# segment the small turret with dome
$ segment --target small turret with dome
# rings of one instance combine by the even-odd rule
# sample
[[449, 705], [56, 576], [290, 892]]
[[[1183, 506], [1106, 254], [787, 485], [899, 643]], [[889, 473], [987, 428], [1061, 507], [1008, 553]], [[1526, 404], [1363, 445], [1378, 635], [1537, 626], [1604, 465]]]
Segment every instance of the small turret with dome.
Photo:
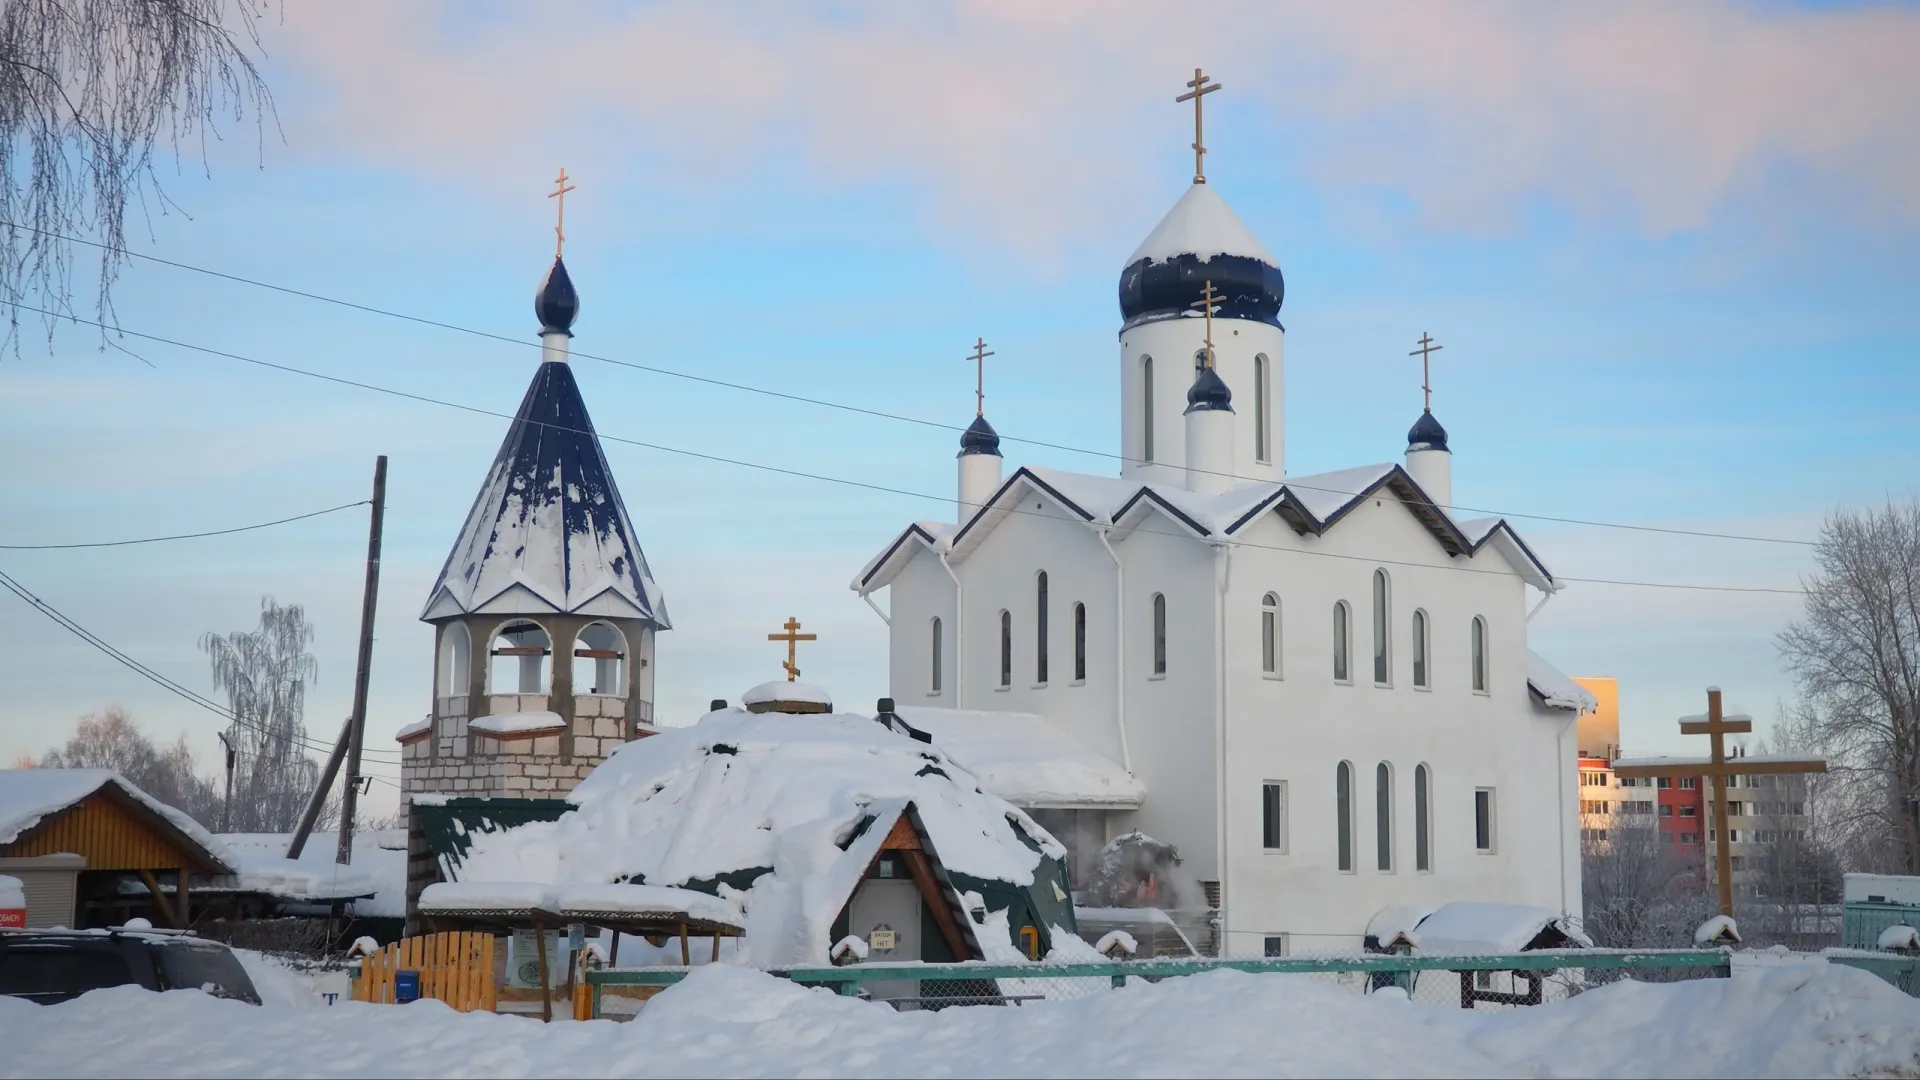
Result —
[[1430, 354], [1443, 348], [1424, 331], [1418, 347], [1407, 355], [1421, 356], [1423, 364], [1423, 412], [1409, 430], [1405, 461], [1408, 474], [1436, 505], [1445, 508], [1451, 504], [1451, 457], [1447, 432], [1431, 411]]
[[957, 456], [958, 486], [956, 521], [962, 525], [987, 502], [998, 489], [1002, 481], [1003, 463], [997, 432], [984, 416], [984, 359], [995, 354], [985, 348], [984, 338], [977, 338], [973, 353], [968, 358], [976, 365], [976, 419], [963, 431]]

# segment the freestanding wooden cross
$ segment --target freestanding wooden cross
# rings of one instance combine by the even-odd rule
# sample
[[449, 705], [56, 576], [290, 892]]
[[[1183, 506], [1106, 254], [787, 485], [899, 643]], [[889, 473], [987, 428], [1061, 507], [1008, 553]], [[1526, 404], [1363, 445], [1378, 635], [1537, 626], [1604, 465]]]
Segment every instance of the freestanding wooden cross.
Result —
[[799, 633], [800, 624], [796, 618], [789, 617], [784, 624], [784, 633], [768, 634], [768, 641], [783, 641], [787, 643], [788, 657], [783, 666], [787, 673], [788, 681], [795, 681], [801, 670], [796, 665], [796, 642], [817, 640], [817, 635], [813, 633]]
[[1418, 355], [1422, 357], [1423, 365], [1423, 407], [1425, 412], [1430, 412], [1431, 395], [1430, 378], [1430, 352], [1439, 351], [1444, 347], [1432, 341], [1429, 334], [1423, 331], [1422, 337], [1419, 341], [1420, 348], [1412, 351], [1407, 355]]
[[1208, 78], [1200, 68], [1196, 68], [1193, 80], [1184, 85], [1191, 88], [1189, 92], [1176, 97], [1176, 102], [1194, 101], [1195, 111], [1195, 137], [1192, 147], [1195, 153], [1195, 184], [1205, 184], [1203, 158], [1205, 151], [1203, 140], [1203, 118], [1202, 99], [1206, 94], [1222, 89], [1221, 83], [1208, 83]]
[[556, 241], [556, 258], [560, 257], [564, 244], [564, 195], [578, 187], [567, 183], [569, 179], [562, 166], [555, 182], [557, 189], [547, 195], [557, 200]]
[[976, 362], [976, 389], [977, 417], [984, 417], [984, 359], [996, 354], [985, 348], [984, 339], [977, 337], [974, 353], [967, 358]]
[[1219, 298], [1209, 279], [1204, 282], [1202, 299], [1191, 303], [1190, 307], [1201, 309], [1205, 319], [1205, 367], [1209, 369], [1214, 368], [1214, 350], [1211, 339], [1211, 317]]
[[1745, 775], [1825, 773], [1827, 766], [1825, 759], [1802, 759], [1773, 756], [1726, 758], [1724, 735], [1752, 732], [1752, 718], [1743, 715], [1723, 716], [1721, 692], [1717, 687], [1708, 687], [1708, 713], [1680, 719], [1681, 734], [1707, 734], [1710, 739], [1710, 758], [1621, 759], [1611, 763], [1614, 775], [1625, 778], [1706, 776], [1710, 780], [1713, 804], [1713, 827], [1720, 913], [1733, 917], [1730, 840], [1726, 792], [1728, 776]]

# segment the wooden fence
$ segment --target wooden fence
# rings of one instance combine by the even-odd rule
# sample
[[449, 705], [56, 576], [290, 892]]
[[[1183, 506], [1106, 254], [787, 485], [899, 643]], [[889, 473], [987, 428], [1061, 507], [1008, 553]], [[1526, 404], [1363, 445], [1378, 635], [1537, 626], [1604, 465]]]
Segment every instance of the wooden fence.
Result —
[[418, 972], [420, 998], [435, 998], [460, 1011], [496, 1011], [498, 993], [494, 969], [494, 935], [476, 932], [448, 932], [405, 938], [362, 958], [360, 975], [353, 985], [353, 1000], [388, 1004], [395, 1003], [396, 974], [403, 971]]

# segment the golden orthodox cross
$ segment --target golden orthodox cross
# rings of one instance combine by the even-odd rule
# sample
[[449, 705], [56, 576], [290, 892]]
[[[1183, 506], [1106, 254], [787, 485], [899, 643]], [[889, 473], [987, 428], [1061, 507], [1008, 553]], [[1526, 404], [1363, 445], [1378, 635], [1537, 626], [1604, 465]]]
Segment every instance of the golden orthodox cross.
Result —
[[976, 362], [976, 393], [977, 417], [984, 417], [984, 359], [996, 354], [985, 349], [984, 340], [977, 337], [974, 353], [968, 358]]
[[1209, 279], [1204, 282], [1202, 299], [1191, 303], [1190, 307], [1202, 309], [1206, 321], [1205, 334], [1205, 366], [1209, 369], [1214, 368], [1214, 349], [1211, 339], [1211, 317], [1219, 298]]
[[1195, 139], [1192, 145], [1195, 155], [1195, 184], [1205, 184], [1203, 161], [1205, 151], [1203, 140], [1203, 118], [1202, 99], [1206, 94], [1222, 89], [1221, 84], [1208, 82], [1208, 78], [1200, 68], [1196, 68], [1193, 80], [1184, 84], [1190, 88], [1189, 92], [1176, 97], [1176, 102], [1193, 101], [1195, 110]]
[[1430, 412], [1431, 395], [1430, 376], [1430, 352], [1442, 350], [1443, 346], [1433, 342], [1429, 334], [1423, 331], [1419, 349], [1411, 351], [1408, 355], [1421, 355], [1423, 363], [1423, 407], [1425, 412]]
[[783, 666], [787, 673], [788, 681], [795, 681], [800, 672], [796, 664], [796, 642], [817, 640], [817, 635], [813, 633], [798, 633], [801, 625], [794, 617], [789, 617], [784, 624], [785, 633], [767, 635], [769, 641], [783, 641], [787, 643], [788, 657]]
[[564, 244], [564, 195], [578, 187], [567, 183], [568, 177], [562, 166], [555, 182], [557, 189], [547, 195], [557, 200], [556, 243], [556, 258], [560, 257]]
[[1681, 734], [1707, 734], [1710, 738], [1710, 757], [1705, 760], [1668, 758], [1614, 761], [1611, 768], [1615, 775], [1623, 778], [1707, 776], [1710, 780], [1713, 804], [1713, 825], [1720, 914], [1733, 917], [1730, 840], [1726, 791], [1729, 776], [1748, 775], [1825, 773], [1828, 765], [1824, 759], [1800, 759], [1777, 757], [1728, 759], [1725, 754], [1724, 735], [1752, 732], [1752, 718], [1742, 715], [1722, 716], [1721, 690], [1708, 688], [1708, 712], [1703, 716], [1683, 718], [1680, 722]]

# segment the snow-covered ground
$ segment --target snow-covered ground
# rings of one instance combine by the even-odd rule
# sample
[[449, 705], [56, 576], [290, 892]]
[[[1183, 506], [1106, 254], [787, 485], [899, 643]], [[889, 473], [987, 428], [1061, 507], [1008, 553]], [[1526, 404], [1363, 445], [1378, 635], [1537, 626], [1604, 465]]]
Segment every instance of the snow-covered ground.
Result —
[[1920, 1076], [1920, 1004], [1863, 971], [1797, 962], [1743, 970], [1730, 979], [1664, 984], [1623, 983], [1536, 1008], [1480, 1014], [1413, 1004], [1393, 990], [1362, 998], [1306, 977], [1215, 972], [1068, 1001], [903, 1014], [729, 965], [707, 966], [656, 998], [632, 1022], [554, 1023], [490, 1014], [458, 1014], [431, 1000], [404, 1006], [252, 1007], [187, 990], [158, 995], [123, 987], [46, 1008], [0, 997], [0, 1076], [1123, 1076]]

